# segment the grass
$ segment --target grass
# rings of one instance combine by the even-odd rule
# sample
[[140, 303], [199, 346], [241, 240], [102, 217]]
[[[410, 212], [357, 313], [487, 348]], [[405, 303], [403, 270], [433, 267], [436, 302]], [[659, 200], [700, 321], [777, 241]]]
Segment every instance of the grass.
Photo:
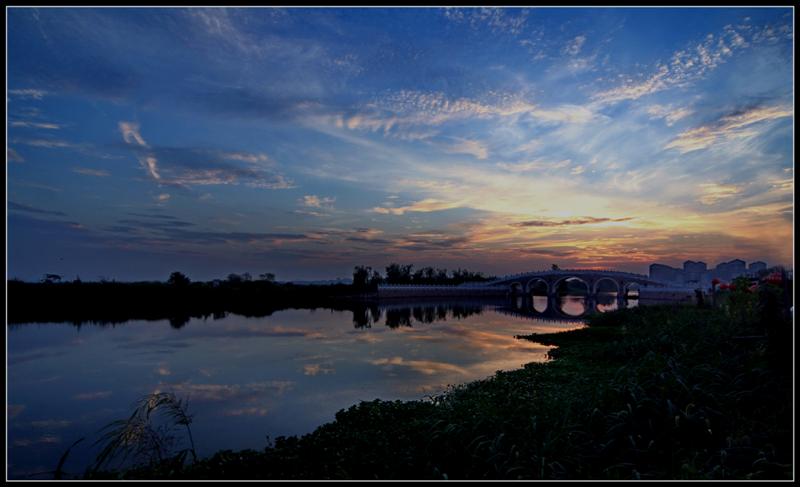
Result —
[[[784, 345], [792, 330], [792, 322], [764, 323], [764, 319], [778, 319], [774, 313], [749, 314], [747, 319], [731, 319], [736, 310], [667, 306], [629, 308], [592, 317], [584, 330], [518, 337], [558, 347], [550, 352], [554, 359], [453, 388], [429, 401], [394, 402], [382, 401], [363, 402], [337, 414], [335, 420], [302, 437], [280, 437], [263, 450], [227, 451], [178, 467], [166, 460], [127, 470], [89, 473], [90, 478], [245, 479], [791, 479], [793, 475], [792, 349]], [[741, 336], [765, 336], [764, 340], [739, 340]]]

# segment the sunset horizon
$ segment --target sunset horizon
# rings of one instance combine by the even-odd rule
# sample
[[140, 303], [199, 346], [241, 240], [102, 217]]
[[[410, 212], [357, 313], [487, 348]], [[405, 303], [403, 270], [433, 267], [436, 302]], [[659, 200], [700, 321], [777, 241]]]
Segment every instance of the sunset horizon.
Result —
[[8, 277], [36, 281], [49, 272], [71, 279], [163, 280], [175, 269], [199, 281], [231, 274], [273, 272], [282, 280], [346, 279], [357, 264], [381, 268], [393, 262], [473, 270], [498, 275], [551, 267], [612, 268], [645, 274], [650, 263], [678, 266], [687, 259], [714, 265], [737, 258], [793, 267], [793, 10], [786, 8], [394, 8], [240, 8], [39, 9], [8, 8]]

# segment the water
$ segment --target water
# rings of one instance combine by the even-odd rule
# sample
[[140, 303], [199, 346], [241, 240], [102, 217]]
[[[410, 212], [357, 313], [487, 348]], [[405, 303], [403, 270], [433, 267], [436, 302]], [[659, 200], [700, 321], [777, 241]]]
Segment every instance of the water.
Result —
[[364, 400], [410, 400], [438, 394], [449, 386], [491, 376], [495, 371], [516, 369], [529, 362], [546, 360], [547, 347], [513, 337], [520, 334], [554, 332], [582, 327], [583, 320], [568, 317], [587, 307], [584, 298], [570, 297], [561, 299], [562, 314], [553, 309], [542, 313], [523, 302], [396, 303], [348, 311], [316, 310], [283, 310], [261, 319], [230, 315], [217, 319], [193, 319], [179, 328], [167, 321], [132, 321], [119, 325], [26, 324], [8, 326], [8, 474], [11, 479], [54, 470], [65, 449], [81, 436], [87, 439], [73, 449], [63, 469], [70, 473], [82, 473], [97, 453], [98, 430], [109, 422], [128, 417], [135, 401], [146, 394], [162, 390], [190, 399], [190, 412], [195, 413], [192, 431], [199, 456], [207, 456], [221, 449], [264, 448], [268, 437], [306, 433], [333, 419], [336, 412]]

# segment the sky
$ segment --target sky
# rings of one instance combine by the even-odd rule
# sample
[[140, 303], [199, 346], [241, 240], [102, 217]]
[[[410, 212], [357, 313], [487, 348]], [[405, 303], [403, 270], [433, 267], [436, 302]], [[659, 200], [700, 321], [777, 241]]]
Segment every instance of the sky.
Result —
[[175, 270], [197, 281], [224, 277], [231, 273], [275, 273], [279, 280], [348, 278], [356, 264], [382, 269], [391, 262], [473, 270], [495, 275], [547, 268], [610, 268], [645, 273], [652, 262], [678, 266], [686, 259], [703, 260], [711, 266], [736, 258], [793, 266], [793, 8], [242, 8], [7, 8], [7, 277], [34, 281], [51, 272], [69, 279], [164, 280]]

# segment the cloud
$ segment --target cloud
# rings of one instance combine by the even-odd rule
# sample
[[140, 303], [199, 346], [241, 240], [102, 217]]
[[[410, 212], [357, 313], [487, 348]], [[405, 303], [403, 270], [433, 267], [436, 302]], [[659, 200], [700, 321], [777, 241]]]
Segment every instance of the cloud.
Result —
[[325, 375], [335, 373], [335, 370], [332, 368], [327, 368], [320, 364], [308, 364], [303, 366], [303, 371], [304, 375], [315, 376], [321, 373]]
[[12, 201], [8, 201], [7, 205], [9, 210], [20, 211], [25, 212], [45, 215], [60, 216], [66, 216], [66, 214], [59, 211], [45, 210], [22, 204], [17, 203]]
[[15, 89], [7, 91], [12, 97], [24, 99], [31, 99], [40, 100], [44, 98], [49, 93], [45, 90], [35, 89]]
[[488, 158], [488, 149], [485, 144], [479, 141], [457, 138], [457, 142], [443, 147], [446, 153], [462, 153], [471, 155], [478, 159], [483, 160]]
[[500, 33], [515, 36], [519, 35], [524, 32], [527, 23], [528, 11], [523, 9], [495, 8], [484, 7], [480, 8], [462, 8], [446, 7], [443, 12], [445, 18], [450, 21], [455, 23], [468, 25], [475, 30], [487, 28], [494, 33]]
[[667, 126], [671, 126], [678, 121], [694, 113], [695, 112], [687, 107], [676, 108], [672, 105], [661, 105], [655, 104], [647, 107], [647, 112], [652, 118], [659, 119], [665, 119]]
[[568, 167], [572, 162], [568, 159], [557, 161], [550, 161], [542, 159], [537, 159], [532, 161], [515, 163], [497, 163], [497, 166], [508, 171], [517, 173], [522, 172], [526, 172], [542, 170], [553, 170], [562, 169]]
[[83, 146], [66, 141], [54, 139], [14, 139], [12, 142], [36, 147], [40, 147], [52, 149], [63, 148], [79, 148]]
[[[728, 24], [720, 33], [707, 35], [697, 44], [674, 52], [668, 62], [656, 64], [655, 72], [637, 80], [628, 77], [625, 83], [620, 86], [596, 93], [591, 97], [601, 105], [617, 103], [626, 100], [635, 100], [648, 95], [675, 87], [684, 86], [701, 78], [722, 64], [738, 50], [748, 48], [754, 43], [778, 40], [777, 36], [764, 33], [769, 32], [775, 33], [778, 29], [767, 26], [753, 34], [749, 29], [740, 30]], [[750, 42], [745, 38], [750, 36]]]
[[9, 126], [16, 127], [36, 128], [52, 130], [57, 130], [61, 128], [61, 126], [57, 124], [53, 123], [36, 122], [26, 121], [11, 121]]
[[76, 167], [73, 168], [73, 172], [89, 176], [100, 177], [107, 177], [111, 175], [108, 171], [104, 170], [93, 169], [89, 168]]
[[443, 201], [431, 198], [429, 198], [411, 204], [406, 206], [398, 207], [376, 207], [372, 209], [373, 212], [381, 214], [403, 215], [408, 212], [420, 212], [424, 213], [457, 208], [461, 205], [456, 202]]
[[746, 108], [722, 117], [713, 123], [684, 131], [666, 145], [663, 149], [677, 149], [681, 154], [710, 147], [715, 144], [739, 138], [746, 138], [760, 135], [757, 131], [748, 129], [749, 126], [762, 122], [770, 121], [793, 116], [793, 109], [788, 106], [780, 106]]
[[314, 208], [332, 208], [336, 198], [332, 197], [323, 197], [321, 198], [315, 195], [305, 195], [302, 200], [302, 204], [307, 207]]
[[139, 132], [139, 123], [131, 122], [119, 121], [118, 126], [125, 142], [129, 144], [135, 144], [144, 147], [149, 147]]
[[562, 51], [563, 53], [571, 56], [575, 56], [579, 54], [583, 45], [586, 41], [586, 37], [582, 35], [579, 35], [566, 44]]
[[546, 109], [538, 108], [530, 114], [537, 119], [549, 122], [556, 122], [572, 124], [584, 124], [592, 120], [594, 116], [593, 111], [589, 108], [577, 105], [565, 104], [552, 109]]
[[[540, 107], [516, 93], [505, 93], [491, 92], [480, 98], [452, 98], [441, 92], [431, 92], [407, 90], [399, 90], [365, 105], [356, 113], [347, 115], [343, 114], [324, 117], [331, 125], [352, 130], [362, 130], [377, 132], [408, 140], [419, 140], [433, 137], [436, 132], [414, 130], [415, 126], [436, 127], [450, 123], [479, 120], [518, 120], [522, 117], [529, 117], [533, 120], [555, 123], [583, 124], [593, 119], [594, 114], [591, 108], [572, 104], [563, 104], [550, 107]], [[471, 153], [476, 153], [474, 147]]]
[[614, 222], [623, 222], [633, 220], [633, 217], [612, 218], [606, 217], [583, 217], [578, 219], [558, 220], [531, 220], [514, 223], [513, 226], [518, 227], [552, 227], [565, 226], [584, 225]]
[[117, 125], [126, 143], [134, 148], [138, 160], [149, 176], [157, 183], [163, 185], [184, 187], [210, 185], [236, 185], [241, 184], [252, 187], [268, 189], [286, 189], [296, 187], [291, 180], [269, 168], [271, 164], [268, 157], [262, 153], [230, 152], [210, 149], [194, 148], [151, 147], [141, 135], [139, 125], [133, 122], [121, 122]]
[[700, 202], [705, 205], [713, 205], [722, 200], [730, 198], [742, 192], [741, 186], [737, 185], [729, 185], [714, 183], [706, 183], [698, 185], [701, 191]]

